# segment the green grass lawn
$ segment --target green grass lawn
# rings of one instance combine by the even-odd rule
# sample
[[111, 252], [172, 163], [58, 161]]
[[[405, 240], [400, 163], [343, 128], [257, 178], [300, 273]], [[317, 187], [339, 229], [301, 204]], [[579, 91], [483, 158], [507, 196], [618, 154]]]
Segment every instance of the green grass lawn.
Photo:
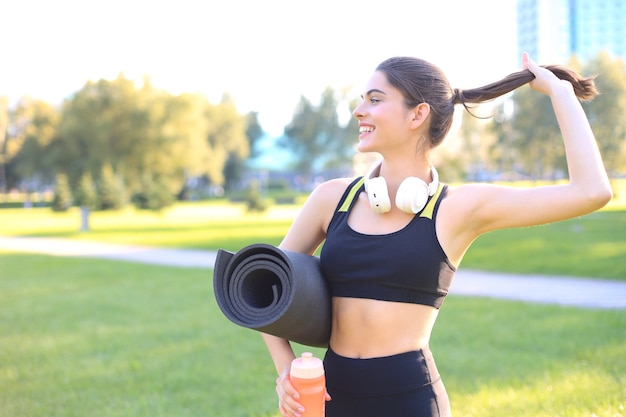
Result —
[[462, 268], [478, 269], [501, 272], [546, 274], [547, 275], [565, 275], [626, 280], [626, 210], [608, 210], [594, 213], [578, 218], [542, 226], [520, 229], [499, 230], [479, 237], [468, 251], [462, 263]]
[[[96, 212], [91, 215], [91, 232], [79, 232], [80, 214], [76, 208], [66, 213], [54, 213], [48, 209], [5, 209], [0, 211], [0, 235], [45, 236], [57, 236], [119, 243], [188, 248], [238, 250], [249, 244], [261, 242], [278, 245], [299, 210], [299, 205], [274, 206], [263, 214], [247, 213], [243, 205], [220, 202], [198, 203], [188, 202], [178, 204], [160, 213], [140, 211], [131, 208], [114, 212]], [[482, 236], [471, 246], [460, 268], [519, 273], [532, 273], [626, 280], [626, 203], [619, 199], [605, 209], [579, 218], [538, 227], [496, 231]]]
[[[5, 417], [140, 417], [205, 416], [254, 417], [277, 416], [273, 365], [258, 333], [230, 324], [220, 312], [213, 297], [211, 270], [165, 267], [112, 261], [5, 253], [0, 253], [0, 416]], [[454, 415], [466, 417], [534, 416], [603, 417], [626, 416], [626, 316], [623, 311], [601, 311], [452, 296], [444, 303], [431, 345], [451, 398]], [[305, 348], [296, 346], [297, 353]]]

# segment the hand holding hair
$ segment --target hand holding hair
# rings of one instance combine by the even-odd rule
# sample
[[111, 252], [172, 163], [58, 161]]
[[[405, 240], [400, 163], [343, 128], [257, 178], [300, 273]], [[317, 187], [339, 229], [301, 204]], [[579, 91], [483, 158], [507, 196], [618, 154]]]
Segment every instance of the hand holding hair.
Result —
[[577, 97], [583, 101], [588, 101], [593, 99], [598, 93], [594, 81], [594, 77], [583, 78], [571, 70], [565, 67], [556, 65], [538, 66], [534, 61], [530, 59], [527, 52], [523, 52], [522, 63], [524, 70], [531, 72], [533, 79], [530, 83], [536, 89], [548, 94], [548, 90], [544, 88], [539, 87], [540, 83], [534, 82], [540, 74], [547, 74], [549, 71], [559, 79], [569, 82], [572, 86]]
[[532, 82], [543, 68], [551, 72], [558, 78], [567, 81], [571, 84], [578, 99], [582, 101], [590, 101], [599, 94], [594, 82], [595, 76], [583, 77], [567, 67], [559, 65], [538, 65], [528, 58], [528, 54], [524, 53], [522, 58], [523, 62], [523, 70], [518, 72], [512, 73], [501, 80], [479, 88], [463, 90], [454, 89], [454, 104], [479, 103], [494, 99], [516, 89], [524, 84]]

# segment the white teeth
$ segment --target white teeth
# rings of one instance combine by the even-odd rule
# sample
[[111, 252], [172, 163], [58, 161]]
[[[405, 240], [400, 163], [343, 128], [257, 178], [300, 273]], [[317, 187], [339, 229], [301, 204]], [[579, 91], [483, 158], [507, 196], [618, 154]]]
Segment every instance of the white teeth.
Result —
[[373, 127], [367, 126], [361, 126], [359, 129], [359, 133], [362, 133], [371, 132], [375, 129]]

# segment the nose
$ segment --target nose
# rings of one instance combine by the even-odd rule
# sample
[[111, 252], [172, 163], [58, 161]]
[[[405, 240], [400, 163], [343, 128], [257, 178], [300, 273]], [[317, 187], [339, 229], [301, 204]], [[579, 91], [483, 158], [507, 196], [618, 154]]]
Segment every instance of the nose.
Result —
[[364, 111], [363, 113], [362, 106], [363, 102], [360, 103], [360, 104], [356, 106], [352, 113], [355, 118], [359, 119], [363, 117], [364, 115]]

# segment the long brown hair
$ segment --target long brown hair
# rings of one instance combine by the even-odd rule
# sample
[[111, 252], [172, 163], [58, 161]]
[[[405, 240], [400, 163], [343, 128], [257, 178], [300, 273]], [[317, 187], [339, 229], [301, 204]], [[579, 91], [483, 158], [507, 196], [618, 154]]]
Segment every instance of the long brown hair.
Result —
[[[494, 99], [510, 92], [534, 79], [534, 75], [528, 70], [513, 73], [498, 81], [478, 88], [464, 90], [452, 88], [446, 76], [440, 68], [422, 59], [410, 57], [392, 57], [379, 64], [376, 70], [384, 73], [391, 85], [400, 90], [404, 97], [406, 106], [411, 109], [421, 103], [428, 103], [431, 109], [431, 120], [429, 133], [432, 148], [438, 146], [444, 139], [452, 124], [454, 105], [461, 104], [467, 109], [467, 103], [477, 104]], [[592, 100], [598, 93], [594, 81], [594, 77], [582, 77], [567, 67], [556, 65], [547, 65], [543, 67], [551, 71], [559, 78], [571, 83], [578, 98], [583, 101]]]

